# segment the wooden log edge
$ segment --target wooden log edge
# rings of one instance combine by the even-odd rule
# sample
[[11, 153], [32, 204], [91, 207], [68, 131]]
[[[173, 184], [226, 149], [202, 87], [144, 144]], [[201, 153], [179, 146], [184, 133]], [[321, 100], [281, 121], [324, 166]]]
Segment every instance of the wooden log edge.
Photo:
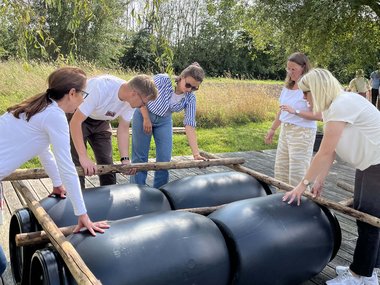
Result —
[[[49, 237], [45, 231], [38, 231], [34, 232], [24, 233], [17, 234], [15, 238], [16, 246], [27, 246], [40, 244], [49, 242]], [[208, 215], [216, 210], [221, 208], [226, 205], [218, 205], [220, 206], [208, 207], [191, 208], [183, 209], [179, 209], [174, 211], [183, 211], [200, 214], [201, 215]], [[73, 233], [73, 229], [74, 231], [76, 224], [71, 226], [63, 227], [59, 228], [59, 229], [65, 237]]]
[[354, 193], [354, 186], [342, 180], [338, 180], [337, 182], [337, 186], [343, 189], [352, 193]]
[[[302, 195], [312, 200], [320, 205], [324, 206], [342, 213], [361, 221], [380, 228], [380, 219], [371, 215], [362, 212], [348, 207], [344, 205], [332, 201], [325, 198], [321, 197], [314, 198], [310, 192], [305, 191]], [[248, 174], [265, 183], [273, 186], [285, 191], [291, 191], [294, 187], [288, 184], [278, 180], [269, 176], [240, 165], [233, 165], [231, 166], [227, 166], [235, 170]], [[201, 155], [208, 158], [212, 159], [218, 158], [218, 156], [202, 151], [201, 150]]]
[[95, 285], [100, 285], [101, 283], [93, 274], [86, 265], [78, 253], [69, 241], [68, 242], [56, 225], [37, 200], [31, 191], [26, 186], [22, 181], [16, 181], [12, 183], [13, 187], [23, 196], [26, 201], [28, 206], [35, 216], [49, 237], [49, 239], [60, 254], [78, 284], [88, 285], [87, 284]]
[[[246, 160], [243, 158], [219, 158], [215, 159], [210, 159], [205, 161], [201, 160], [189, 160], [169, 162], [156, 162], [140, 163], [136, 163], [129, 165], [116, 164], [110, 165], [97, 165], [97, 170], [96, 175], [110, 173], [124, 173], [128, 170], [132, 169], [136, 169], [136, 171], [163, 170], [175, 169], [194, 168], [204, 168], [214, 166], [228, 165], [243, 164]], [[43, 168], [37, 168], [33, 169], [19, 169], [15, 170], [12, 174], [4, 178], [2, 181], [12, 181], [19, 180], [36, 179], [47, 178], [48, 176]], [[80, 167], [76, 167], [79, 176], [84, 176], [83, 169]]]

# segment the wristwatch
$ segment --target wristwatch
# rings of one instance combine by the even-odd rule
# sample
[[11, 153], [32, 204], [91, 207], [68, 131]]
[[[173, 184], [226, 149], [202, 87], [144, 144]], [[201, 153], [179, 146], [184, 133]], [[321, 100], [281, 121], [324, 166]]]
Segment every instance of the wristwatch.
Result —
[[299, 115], [300, 114], [300, 110], [296, 109], [298, 110], [295, 110], [295, 115]]
[[120, 160], [120, 162], [123, 162], [125, 160], [129, 160], [129, 157], [127, 156], [123, 157], [121, 157]]
[[311, 183], [309, 180], [305, 179], [303, 179], [302, 182], [302, 184], [306, 186], [307, 187], [308, 187], [312, 184]]

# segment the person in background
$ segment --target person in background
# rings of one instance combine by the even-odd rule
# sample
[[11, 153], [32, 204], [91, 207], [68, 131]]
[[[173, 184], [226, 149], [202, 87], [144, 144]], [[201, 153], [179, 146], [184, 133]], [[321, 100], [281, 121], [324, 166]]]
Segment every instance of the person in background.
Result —
[[[117, 77], [109, 75], [101, 75], [88, 80], [86, 91], [87, 96], [84, 101], [75, 112], [70, 121], [70, 126], [72, 142], [72, 155], [75, 165], [82, 166], [86, 175], [93, 175], [96, 171], [96, 165], [89, 157], [87, 151], [87, 141], [93, 149], [97, 164], [113, 164], [112, 131], [110, 121], [119, 118], [119, 122], [117, 130], [117, 139], [120, 156], [121, 164], [130, 164], [129, 153], [129, 127], [135, 108], [139, 108], [146, 105], [149, 101], [154, 100], [157, 96], [157, 90], [153, 81], [148, 75], [137, 75], [127, 82]], [[116, 184], [116, 177], [115, 173], [99, 175], [100, 185], [107, 185]], [[85, 182], [84, 177], [80, 177], [81, 187], [85, 189]], [[135, 170], [130, 170], [127, 174], [134, 174]]]
[[[355, 174], [354, 209], [380, 218], [380, 182], [379, 178], [380, 168], [380, 112], [367, 100], [360, 96], [352, 96], [352, 93], [345, 92], [339, 82], [327, 69], [314, 69], [301, 78], [297, 86], [303, 91], [305, 97], [315, 112], [322, 112], [324, 124], [324, 136], [319, 149], [306, 173], [294, 189], [283, 196], [283, 200], [290, 204], [296, 201], [300, 205], [301, 194], [309, 187], [315, 197], [321, 196], [325, 179], [335, 158], [336, 154], [345, 161], [351, 164], [357, 169]], [[349, 267], [339, 266], [336, 269], [338, 276], [325, 283], [329, 285], [379, 285], [376, 269], [380, 267], [380, 229], [376, 227], [357, 220], [358, 232], [358, 237], [353, 257], [353, 261]]]
[[380, 111], [380, 104], [378, 101], [380, 81], [380, 62], [377, 63], [378, 69], [374, 71], [370, 74], [371, 98], [371, 101], [374, 106], [378, 106], [377, 107]]
[[355, 78], [350, 81], [347, 91], [349, 91], [357, 93], [365, 98], [368, 98], [370, 89], [369, 80], [364, 77], [364, 72], [362, 69], [358, 69], [357, 71], [356, 69], [356, 74]]
[[299, 90], [297, 82], [302, 75], [308, 72], [311, 68], [309, 60], [305, 54], [297, 52], [290, 55], [287, 61], [285, 85], [280, 94], [280, 108], [272, 125], [265, 137], [265, 144], [271, 144], [276, 131], [280, 126], [280, 131], [274, 170], [276, 179], [295, 186], [305, 173], [309, 165], [313, 152], [313, 147], [316, 135], [317, 127], [316, 120], [321, 120], [321, 113], [314, 113], [303, 98], [303, 92]]
[[[110, 226], [105, 222], [92, 223], [88, 215], [83, 198], [77, 173], [70, 154], [70, 142], [69, 127], [65, 113], [72, 113], [83, 101], [83, 90], [86, 84], [86, 74], [81, 69], [74, 67], [64, 67], [56, 70], [48, 76], [48, 89], [44, 92], [27, 99], [20, 103], [8, 108], [6, 113], [0, 117], [0, 188], [1, 181], [24, 163], [36, 156], [38, 156], [53, 184], [53, 193], [64, 197], [66, 192], [73, 205], [75, 215], [78, 216], [78, 224], [73, 232], [78, 232], [81, 228], [86, 227], [92, 235], [96, 235], [95, 231], [102, 233]], [[1, 269], [3, 265], [3, 252], [0, 248]], [[52, 144], [54, 156], [50, 150]]]
[[[205, 76], [205, 73], [198, 63], [193, 63], [182, 71], [180, 75], [175, 80], [175, 86], [173, 87], [172, 82], [168, 74], [157, 74], [153, 78], [158, 90], [159, 95], [157, 99], [136, 111], [133, 117], [132, 130], [132, 163], [148, 162], [149, 151], [152, 135], [156, 145], [156, 162], [168, 162], [171, 160], [173, 144], [172, 139], [173, 126], [172, 113], [184, 110], [184, 124], [187, 137], [193, 156], [194, 160], [206, 160], [199, 153], [195, 128], [196, 124], [195, 118], [196, 112], [196, 97], [194, 91], [197, 91]], [[153, 187], [158, 188], [167, 183], [169, 179], [169, 174], [167, 170], [160, 170], [155, 172]], [[131, 183], [146, 185], [147, 171], [142, 171], [131, 177]]]

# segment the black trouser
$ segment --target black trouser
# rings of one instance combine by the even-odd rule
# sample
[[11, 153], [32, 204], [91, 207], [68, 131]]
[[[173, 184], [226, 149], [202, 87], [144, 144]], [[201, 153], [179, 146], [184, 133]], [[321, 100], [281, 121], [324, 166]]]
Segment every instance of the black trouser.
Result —
[[[87, 142], [89, 143], [94, 152], [95, 158], [97, 164], [113, 164], [112, 137], [112, 129], [109, 121], [97, 120], [92, 119], [88, 117], [82, 124], [83, 139], [87, 149]], [[99, 175], [100, 185], [109, 185], [116, 184], [116, 174], [114, 173]], [[73, 161], [76, 166], [80, 166], [79, 157], [71, 139], [71, 153]], [[85, 189], [85, 180], [83, 176], [80, 176], [81, 187]]]
[[[353, 257], [353, 262], [350, 266], [350, 269], [355, 273], [362, 276], [371, 276], [374, 268], [380, 268], [380, 230], [379, 228], [357, 220], [358, 234], [358, 238]], [[365, 169], [364, 171], [356, 170], [354, 200], [354, 208], [360, 211], [374, 216], [380, 218], [380, 164]]]
[[380, 110], [380, 103], [379, 105], [380, 101], [378, 104], [377, 101], [379, 93], [379, 89], [374, 89], [372, 88], [371, 90], [372, 104]]

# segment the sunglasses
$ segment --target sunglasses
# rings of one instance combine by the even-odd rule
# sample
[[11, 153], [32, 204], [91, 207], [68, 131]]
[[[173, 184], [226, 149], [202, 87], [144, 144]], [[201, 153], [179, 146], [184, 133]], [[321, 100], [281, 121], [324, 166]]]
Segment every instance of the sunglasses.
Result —
[[186, 81], [185, 86], [187, 89], [191, 88], [191, 91], [196, 91], [200, 88], [199, 87], [194, 86], [189, 83], [187, 83]]

